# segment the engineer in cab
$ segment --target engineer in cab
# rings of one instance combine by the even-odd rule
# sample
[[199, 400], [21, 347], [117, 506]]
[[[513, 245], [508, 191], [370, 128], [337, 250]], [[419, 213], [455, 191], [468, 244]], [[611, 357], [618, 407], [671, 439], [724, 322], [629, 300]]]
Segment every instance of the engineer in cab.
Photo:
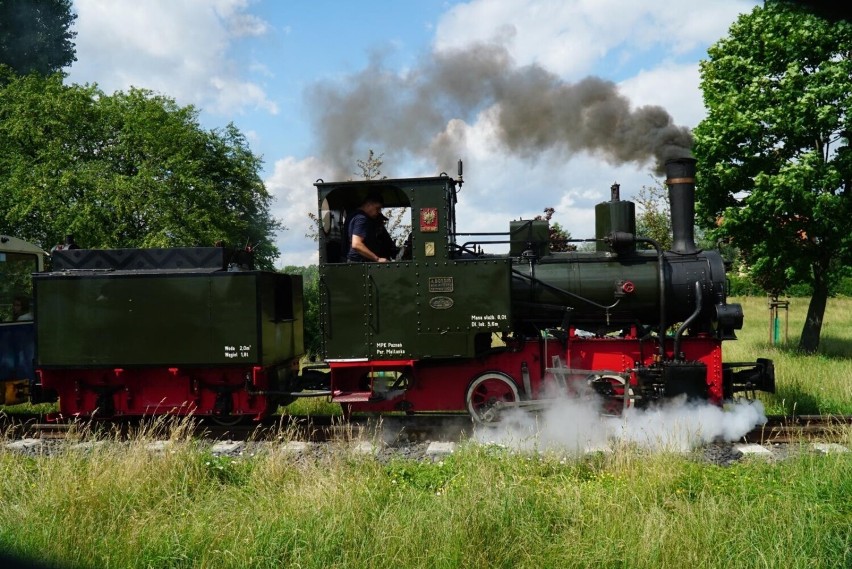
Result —
[[383, 199], [379, 193], [371, 193], [366, 197], [358, 208], [347, 217], [345, 230], [349, 238], [349, 249], [346, 257], [348, 262], [388, 262], [395, 254], [393, 241], [388, 234], [385, 224], [386, 218], [382, 215]]

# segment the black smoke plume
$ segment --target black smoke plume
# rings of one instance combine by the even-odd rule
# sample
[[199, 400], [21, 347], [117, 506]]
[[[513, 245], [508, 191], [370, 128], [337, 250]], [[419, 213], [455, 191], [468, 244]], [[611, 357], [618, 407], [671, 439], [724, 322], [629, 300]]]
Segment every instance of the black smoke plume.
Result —
[[645, 106], [634, 109], [613, 83], [593, 76], [571, 84], [537, 65], [517, 66], [501, 44], [478, 44], [471, 47], [434, 53], [418, 66], [401, 75], [384, 69], [380, 58], [374, 58], [365, 70], [338, 81], [321, 82], [310, 89], [307, 97], [320, 143], [319, 154], [343, 176], [349, 175], [358, 157], [372, 147], [392, 158], [405, 154], [432, 159], [438, 170], [452, 167], [465, 145], [459, 121], [471, 122], [483, 110], [489, 109], [497, 141], [511, 153], [534, 160], [541, 152], [554, 149], [568, 156], [581, 151], [596, 154], [614, 164], [653, 162], [659, 171], [666, 159], [688, 156], [693, 139], [688, 128], [675, 125], [670, 115], [660, 106]]

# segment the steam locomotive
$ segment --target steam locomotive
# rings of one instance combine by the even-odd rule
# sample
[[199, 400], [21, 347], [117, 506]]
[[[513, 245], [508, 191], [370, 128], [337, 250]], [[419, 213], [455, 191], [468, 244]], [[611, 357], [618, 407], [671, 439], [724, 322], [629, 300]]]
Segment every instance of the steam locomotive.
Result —
[[[511, 221], [508, 234], [474, 234], [457, 232], [456, 203], [463, 176], [408, 179], [316, 184], [323, 227], [320, 236], [320, 288], [323, 353], [330, 370], [331, 397], [351, 411], [468, 411], [476, 421], [490, 421], [509, 408], [536, 408], [565, 393], [597, 392], [608, 411], [683, 395], [719, 403], [740, 391], [775, 391], [774, 368], [770, 359], [741, 363], [722, 363], [722, 341], [733, 339], [744, 322], [741, 306], [726, 303], [725, 263], [718, 252], [697, 249], [694, 240], [695, 159], [685, 158], [666, 163], [674, 244], [668, 252], [652, 239], [636, 237], [634, 203], [621, 200], [615, 187], [610, 201], [596, 205], [596, 251], [551, 253], [547, 221]], [[391, 263], [344, 263], [339, 256], [343, 217], [371, 193], [381, 193], [385, 206], [411, 208], [412, 222], [410, 241], [402, 261]], [[482, 253], [496, 244], [509, 244], [508, 255]]]
[[[595, 250], [551, 253], [547, 221], [512, 221], [506, 233], [471, 234], [457, 231], [456, 207], [463, 176], [316, 183], [319, 211], [319, 294], [322, 365], [302, 367], [304, 315], [301, 277], [253, 270], [247, 253], [217, 247], [149, 250], [61, 250], [54, 253], [52, 271], [34, 274], [36, 385], [57, 395], [64, 416], [119, 416], [167, 413], [211, 416], [223, 422], [263, 416], [298, 397], [323, 396], [341, 404], [345, 412], [467, 412], [477, 421], [490, 422], [509, 409], [536, 409], [557, 397], [592, 393], [607, 412], [679, 396], [720, 403], [741, 391], [774, 391], [774, 369], [770, 359], [742, 363], [722, 362], [722, 341], [734, 339], [744, 320], [740, 305], [726, 303], [725, 265], [718, 251], [698, 250], [693, 238], [695, 160], [683, 159], [667, 163], [674, 243], [668, 252], [652, 239], [636, 237], [634, 204], [621, 200], [615, 187], [610, 200], [596, 206]], [[389, 263], [346, 263], [345, 219], [369, 195], [379, 194], [386, 207], [401, 208], [410, 215], [410, 236], [397, 261]], [[508, 246], [508, 254], [483, 251]]]

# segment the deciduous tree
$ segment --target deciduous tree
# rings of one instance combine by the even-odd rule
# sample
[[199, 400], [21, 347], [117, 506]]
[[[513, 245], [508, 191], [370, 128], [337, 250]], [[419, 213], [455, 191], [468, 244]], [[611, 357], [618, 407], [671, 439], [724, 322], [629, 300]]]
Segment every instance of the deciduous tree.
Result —
[[72, 10], [72, 0], [0, 0], [0, 64], [5, 64], [17, 73], [22, 75], [34, 72], [45, 75], [57, 72], [70, 65], [76, 60], [73, 40], [77, 33], [72, 30], [72, 25], [77, 16]]
[[358, 159], [356, 163], [361, 172], [355, 174], [366, 180], [383, 179], [387, 177], [381, 174], [381, 167], [383, 164], [383, 153], [376, 156], [373, 149], [368, 149], [368, 156], [366, 160]]
[[639, 210], [636, 220], [636, 231], [638, 235], [654, 239], [666, 250], [670, 249], [672, 244], [672, 234], [670, 208], [667, 189], [660, 180], [654, 179], [655, 184], [651, 186], [642, 186], [634, 198]]
[[799, 346], [804, 352], [814, 352], [818, 345], [830, 284], [839, 277], [842, 267], [852, 262], [852, 238], [847, 221], [852, 217], [852, 153], [850, 137], [852, 111], [852, 23], [825, 20], [791, 3], [770, 1], [737, 19], [725, 37], [710, 48], [708, 60], [701, 62], [701, 85], [708, 114], [695, 130], [695, 153], [699, 161], [699, 216], [714, 237], [729, 238], [739, 247], [755, 278], [772, 294], [799, 280], [809, 282], [813, 291]]
[[208, 131], [200, 128], [194, 107], [181, 107], [169, 98], [138, 89], [107, 95], [92, 86], [64, 86], [58, 74], [45, 78], [35, 75], [16, 77], [7, 73], [0, 85], [0, 230], [49, 248], [71, 232], [82, 247], [151, 247], [211, 245], [220, 240], [232, 246], [254, 246], [258, 265], [271, 268], [278, 252], [272, 240], [280, 225], [269, 213], [271, 198], [258, 174], [262, 161], [251, 153], [242, 134], [232, 125]]

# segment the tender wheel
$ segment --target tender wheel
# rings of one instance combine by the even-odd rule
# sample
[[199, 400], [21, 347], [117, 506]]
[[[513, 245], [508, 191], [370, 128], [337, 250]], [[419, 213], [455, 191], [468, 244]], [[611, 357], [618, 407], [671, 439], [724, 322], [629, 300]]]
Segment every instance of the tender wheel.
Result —
[[615, 416], [620, 415], [625, 407], [630, 407], [635, 404], [634, 393], [632, 389], [628, 387], [626, 406], [624, 401], [625, 393], [625, 381], [622, 377], [615, 375], [592, 375], [587, 378], [588, 383], [603, 399], [601, 414]]
[[466, 406], [473, 420], [478, 423], [486, 423], [493, 422], [499, 419], [500, 412], [503, 405], [515, 403], [520, 400], [518, 389], [514, 381], [505, 374], [493, 372], [481, 375], [472, 381], [466, 392]]

